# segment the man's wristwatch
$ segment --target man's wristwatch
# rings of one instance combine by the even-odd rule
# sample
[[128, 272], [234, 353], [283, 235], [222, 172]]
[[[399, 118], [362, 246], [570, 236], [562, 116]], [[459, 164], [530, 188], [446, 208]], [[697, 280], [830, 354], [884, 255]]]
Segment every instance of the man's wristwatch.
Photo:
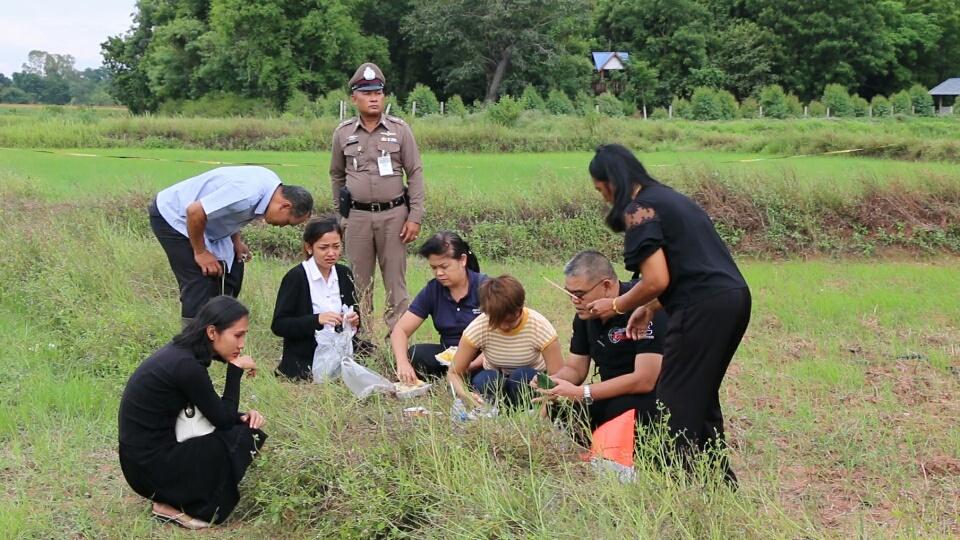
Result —
[[590, 385], [583, 385], [583, 400], [586, 405], [590, 405], [593, 404], [593, 400], [590, 389]]

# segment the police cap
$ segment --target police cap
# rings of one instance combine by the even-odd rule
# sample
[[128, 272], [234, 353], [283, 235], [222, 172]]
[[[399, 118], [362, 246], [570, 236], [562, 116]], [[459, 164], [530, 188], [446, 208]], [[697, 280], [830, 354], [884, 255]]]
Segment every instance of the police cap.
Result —
[[351, 93], [355, 91], [363, 91], [382, 90], [385, 85], [385, 79], [380, 69], [377, 65], [368, 62], [360, 65], [349, 81], [349, 85]]

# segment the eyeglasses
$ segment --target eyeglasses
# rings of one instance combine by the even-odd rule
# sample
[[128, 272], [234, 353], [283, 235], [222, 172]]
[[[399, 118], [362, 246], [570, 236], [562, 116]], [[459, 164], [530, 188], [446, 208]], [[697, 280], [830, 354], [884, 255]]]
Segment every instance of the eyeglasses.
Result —
[[602, 279], [596, 283], [592, 286], [586, 290], [582, 291], [575, 291], [565, 288], [566, 292], [578, 299], [583, 299], [584, 296], [588, 294], [593, 290], [599, 285], [605, 281], [605, 279]]

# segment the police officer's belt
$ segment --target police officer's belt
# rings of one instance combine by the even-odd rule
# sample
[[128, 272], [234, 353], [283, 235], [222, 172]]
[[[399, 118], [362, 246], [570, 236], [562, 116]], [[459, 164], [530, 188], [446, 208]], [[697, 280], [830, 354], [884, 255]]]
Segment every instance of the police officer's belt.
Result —
[[362, 211], [376, 212], [385, 211], [405, 204], [406, 200], [405, 196], [400, 196], [390, 201], [386, 202], [365, 203], [354, 201], [350, 201], [350, 208]]

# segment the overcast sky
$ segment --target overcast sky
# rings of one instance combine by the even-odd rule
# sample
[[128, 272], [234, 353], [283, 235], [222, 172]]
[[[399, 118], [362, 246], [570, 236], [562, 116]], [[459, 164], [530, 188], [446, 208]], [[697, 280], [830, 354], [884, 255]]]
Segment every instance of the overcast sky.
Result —
[[26, 62], [29, 51], [37, 49], [53, 53], [73, 55], [76, 60], [76, 67], [81, 70], [88, 67], [97, 67], [101, 66], [100, 44], [109, 36], [124, 33], [131, 25], [136, 0], [0, 0], [0, 72], [9, 77], [15, 71], [21, 71], [21, 65]]

